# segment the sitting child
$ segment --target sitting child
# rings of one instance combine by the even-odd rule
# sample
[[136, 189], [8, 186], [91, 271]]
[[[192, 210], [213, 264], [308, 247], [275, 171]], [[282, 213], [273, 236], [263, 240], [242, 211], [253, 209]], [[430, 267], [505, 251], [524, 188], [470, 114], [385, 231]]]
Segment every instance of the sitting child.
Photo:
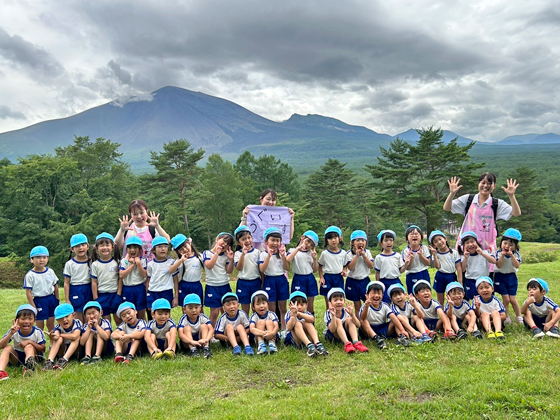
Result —
[[249, 343], [248, 331], [249, 327], [249, 320], [247, 315], [243, 310], [239, 309], [238, 297], [235, 293], [229, 292], [224, 294], [221, 300], [224, 313], [220, 317], [216, 325], [215, 332], [215, 338], [225, 343], [229, 343], [233, 348], [233, 355], [239, 356], [243, 353], [238, 343], [238, 338], [243, 343], [246, 356], [253, 356], [254, 352]]
[[[3, 349], [0, 355], [0, 380], [8, 379], [9, 375], [5, 370], [9, 363], [15, 366], [24, 365], [24, 375], [32, 374], [35, 370], [37, 358], [42, 358], [45, 350], [46, 342], [43, 332], [39, 328], [35, 327], [35, 323], [37, 311], [35, 307], [30, 304], [23, 304], [16, 311], [15, 319], [12, 322], [12, 326], [0, 341], [0, 349]], [[13, 341], [13, 345], [8, 344]]]
[[521, 311], [523, 315], [524, 321], [527, 326], [532, 329], [533, 338], [537, 339], [542, 338], [545, 334], [554, 338], [560, 338], [560, 332], [558, 327], [560, 316], [560, 307], [549, 298], [545, 296], [549, 291], [548, 283], [544, 280], [539, 278], [531, 278], [527, 284], [527, 288], [529, 296], [522, 306]]
[[[403, 327], [409, 334], [412, 340], [417, 344], [425, 342], [431, 342], [430, 336], [425, 332], [426, 328], [423, 322], [424, 313], [419, 307], [419, 305], [416, 299], [412, 294], [406, 299], [407, 297], [404, 286], [399, 283], [389, 286], [387, 294], [388, 294], [392, 302], [391, 309], [397, 316]], [[416, 323], [417, 329], [413, 328], [411, 323], [413, 318], [416, 314]], [[406, 343], [405, 339], [399, 337], [397, 340]]]
[[134, 304], [130, 302], [124, 302], [119, 305], [116, 315], [123, 321], [111, 335], [111, 337], [115, 342], [116, 355], [114, 359], [115, 363], [123, 363], [128, 364], [135, 358], [137, 351], [140, 355], [145, 347], [145, 342], [144, 338], [146, 326], [146, 321], [137, 318], [137, 312]]
[[173, 320], [170, 318], [171, 306], [168, 300], [163, 297], [152, 302], [152, 319], [149, 323], [145, 331], [145, 340], [147, 344], [148, 350], [154, 360], [162, 357], [175, 358], [176, 347], [177, 327]]
[[183, 302], [183, 311], [184, 315], [180, 319], [178, 327], [178, 332], [180, 340], [180, 345], [183, 350], [189, 349], [189, 353], [191, 357], [200, 357], [199, 347], [201, 348], [204, 358], [211, 358], [212, 356], [209, 345], [211, 339], [213, 338], [214, 330], [210, 320], [205, 314], [201, 312], [202, 306], [201, 297], [194, 293], [191, 293], [186, 296]]
[[[84, 315], [84, 323], [82, 326], [82, 334], [80, 339], [80, 343], [84, 348], [85, 352], [85, 356], [81, 361], [81, 365], [94, 364], [102, 361], [102, 356], [114, 353], [114, 345], [111, 339], [112, 327], [111, 323], [106, 319], [102, 318], [103, 313], [101, 305], [95, 301], [90, 301], [84, 305], [83, 311]], [[94, 357], [90, 356], [95, 349]]]
[[[503, 339], [504, 335], [502, 331], [502, 325], [506, 318], [505, 309], [503, 305], [493, 294], [494, 290], [492, 280], [486, 276], [482, 276], [477, 279], [475, 286], [478, 294], [474, 299], [474, 304], [476, 315], [480, 320], [484, 329], [486, 330], [487, 338], [498, 338]], [[494, 327], [494, 332], [492, 329], [492, 324]]]
[[273, 312], [268, 310], [268, 299], [269, 297], [267, 292], [260, 290], [253, 293], [251, 297], [251, 302], [253, 313], [250, 319], [250, 332], [254, 335], [257, 342], [257, 354], [272, 354], [277, 352], [276, 339], [279, 328], [279, 321], [277, 315]]
[[[52, 369], [62, 370], [66, 367], [73, 354], [79, 355], [80, 340], [82, 328], [82, 324], [78, 319], [74, 319], [74, 309], [72, 305], [68, 303], [64, 303], [55, 308], [54, 315], [57, 322], [53, 332], [49, 333], [50, 343], [50, 349], [48, 357], [42, 371], [54, 370]], [[54, 358], [59, 356], [58, 362], [54, 365]]]
[[[369, 349], [358, 340], [358, 333], [357, 329], [361, 325], [353, 310], [353, 304], [345, 307], [346, 299], [344, 290], [340, 288], [333, 288], [327, 293], [327, 298], [329, 303], [329, 307], [325, 314], [324, 322], [327, 328], [325, 332], [325, 338], [334, 341], [342, 342], [346, 353], [353, 353], [357, 350], [360, 352], [368, 352]], [[348, 337], [352, 340], [351, 342]]]
[[[416, 281], [412, 289], [420, 305], [420, 308], [424, 315], [423, 321], [426, 327], [426, 333], [428, 333], [432, 339], [437, 335], [436, 331], [442, 329], [444, 330], [444, 338], [449, 339], [455, 339], [456, 335], [451, 326], [449, 319], [445, 313], [437, 300], [432, 299], [432, 290], [429, 282], [425, 280]], [[418, 329], [418, 324], [416, 321], [415, 323]]]
[[315, 318], [307, 309], [307, 297], [302, 291], [294, 291], [289, 298], [289, 310], [286, 314], [285, 318], [286, 326], [288, 330], [285, 340], [285, 344], [294, 346], [299, 348], [303, 344], [307, 349], [307, 354], [310, 358], [316, 356], [317, 354], [327, 356], [328, 352], [319, 340], [317, 331], [314, 326]]
[[473, 338], [482, 338], [482, 335], [477, 327], [477, 318], [474, 309], [465, 298], [465, 294], [464, 287], [458, 282], [450, 282], [446, 287], [447, 303], [444, 310], [448, 317], [452, 327], [456, 333], [459, 340], [468, 337], [468, 333], [472, 334]]

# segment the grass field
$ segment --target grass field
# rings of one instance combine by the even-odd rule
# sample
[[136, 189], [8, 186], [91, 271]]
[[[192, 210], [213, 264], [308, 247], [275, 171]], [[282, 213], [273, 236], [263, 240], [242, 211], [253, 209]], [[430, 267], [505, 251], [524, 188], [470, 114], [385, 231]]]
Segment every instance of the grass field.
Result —
[[[450, 418], [497, 419], [560, 418], [560, 341], [547, 338], [535, 342], [519, 324], [506, 328], [506, 341], [472, 340], [452, 343], [441, 340], [433, 344], [407, 348], [397, 347], [392, 340], [387, 351], [381, 353], [369, 341], [370, 353], [346, 355], [341, 346], [326, 344], [330, 354], [327, 358], [308, 359], [303, 351], [282, 347], [276, 356], [234, 358], [229, 351], [214, 347], [214, 359], [191, 359], [182, 355], [173, 360], [138, 359], [129, 366], [114, 364], [110, 359], [93, 366], [80, 366], [75, 362], [62, 372], [38, 372], [30, 378], [22, 378], [22, 368], [8, 368], [10, 379], [0, 383], [0, 414], [3, 419], [41, 418], [62, 419], [166, 418], [221, 419], [315, 418], [320, 419], [404, 418], [441, 419]], [[525, 284], [530, 277], [541, 277], [549, 281], [551, 298], [560, 303], [560, 260], [544, 263], [522, 264], [519, 274], [520, 283], [519, 300], [526, 298]], [[7, 332], [17, 305], [26, 302], [23, 289], [0, 289], [0, 332]], [[523, 244], [522, 254], [528, 256], [544, 250], [559, 254], [560, 244]], [[323, 330], [324, 303], [317, 300], [317, 329]], [[178, 321], [180, 310], [174, 309], [172, 315]]]

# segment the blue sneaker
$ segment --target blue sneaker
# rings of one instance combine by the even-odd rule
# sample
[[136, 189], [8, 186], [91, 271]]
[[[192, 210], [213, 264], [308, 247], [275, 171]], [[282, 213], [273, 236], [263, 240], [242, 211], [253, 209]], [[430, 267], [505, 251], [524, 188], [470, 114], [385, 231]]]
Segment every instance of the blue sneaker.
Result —
[[233, 355], [238, 356], [242, 354], [241, 346], [237, 345], [233, 348]]
[[258, 345], [257, 354], [259, 355], [263, 355], [268, 354], [268, 350], [265, 343], [263, 342], [262, 342]]
[[432, 338], [426, 333], [423, 333], [422, 335], [422, 339], [421, 339], [423, 343], [430, 342], [432, 342]]
[[250, 345], [246, 345], [248, 346], [245, 346], [245, 354], [249, 356], [254, 356], [254, 352], [251, 346]]
[[269, 342], [269, 344], [268, 348], [270, 353], [276, 353], [278, 351], [275, 342]]

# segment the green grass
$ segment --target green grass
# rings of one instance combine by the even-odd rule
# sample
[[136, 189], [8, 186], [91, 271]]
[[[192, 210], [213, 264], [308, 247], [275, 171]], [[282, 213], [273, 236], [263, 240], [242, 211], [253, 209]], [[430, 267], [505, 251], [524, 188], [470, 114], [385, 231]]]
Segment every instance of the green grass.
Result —
[[[114, 365], [110, 359], [98, 365], [81, 367], [74, 362], [63, 372], [37, 372], [33, 377], [23, 378], [21, 368], [7, 368], [11, 379], [0, 383], [0, 412], [5, 419], [38, 418], [64, 419], [165, 418], [225, 419], [294, 418], [338, 419], [343, 418], [412, 418], [438, 419], [453, 418], [494, 419], [559, 418], [558, 402], [560, 385], [560, 342], [547, 338], [533, 342], [530, 333], [517, 324], [507, 328], [505, 342], [469, 340], [455, 343], [440, 341], [434, 344], [403, 349], [390, 342], [389, 351], [379, 352], [369, 341], [370, 353], [346, 356], [341, 346], [326, 344], [330, 354], [327, 358], [308, 359], [303, 351], [282, 347], [276, 356], [234, 358], [229, 351], [214, 347], [214, 359], [194, 359], [181, 355], [175, 360], [152, 361], [148, 358], [137, 359], [130, 366]], [[526, 298], [525, 284], [530, 277], [541, 277], [549, 281], [551, 298], [560, 303], [560, 260], [552, 262], [522, 265], [519, 274], [520, 283], [519, 300]], [[0, 293], [0, 332], [6, 332], [18, 305], [26, 301], [22, 289], [5, 289]], [[560, 244], [523, 244], [522, 253], [526, 255], [546, 250], [559, 254]], [[317, 329], [323, 330], [324, 301], [317, 299]], [[178, 320], [181, 310], [173, 309], [173, 317]]]

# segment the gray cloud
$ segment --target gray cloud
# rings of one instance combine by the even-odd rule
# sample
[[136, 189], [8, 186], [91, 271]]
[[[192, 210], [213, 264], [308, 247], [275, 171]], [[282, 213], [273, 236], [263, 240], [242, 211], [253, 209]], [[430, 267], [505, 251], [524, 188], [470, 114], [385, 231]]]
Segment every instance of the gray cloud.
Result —
[[22, 120], [26, 120], [26, 116], [21, 112], [19, 111], [14, 111], [9, 107], [4, 105], [0, 105], [0, 119], [9, 119]]

